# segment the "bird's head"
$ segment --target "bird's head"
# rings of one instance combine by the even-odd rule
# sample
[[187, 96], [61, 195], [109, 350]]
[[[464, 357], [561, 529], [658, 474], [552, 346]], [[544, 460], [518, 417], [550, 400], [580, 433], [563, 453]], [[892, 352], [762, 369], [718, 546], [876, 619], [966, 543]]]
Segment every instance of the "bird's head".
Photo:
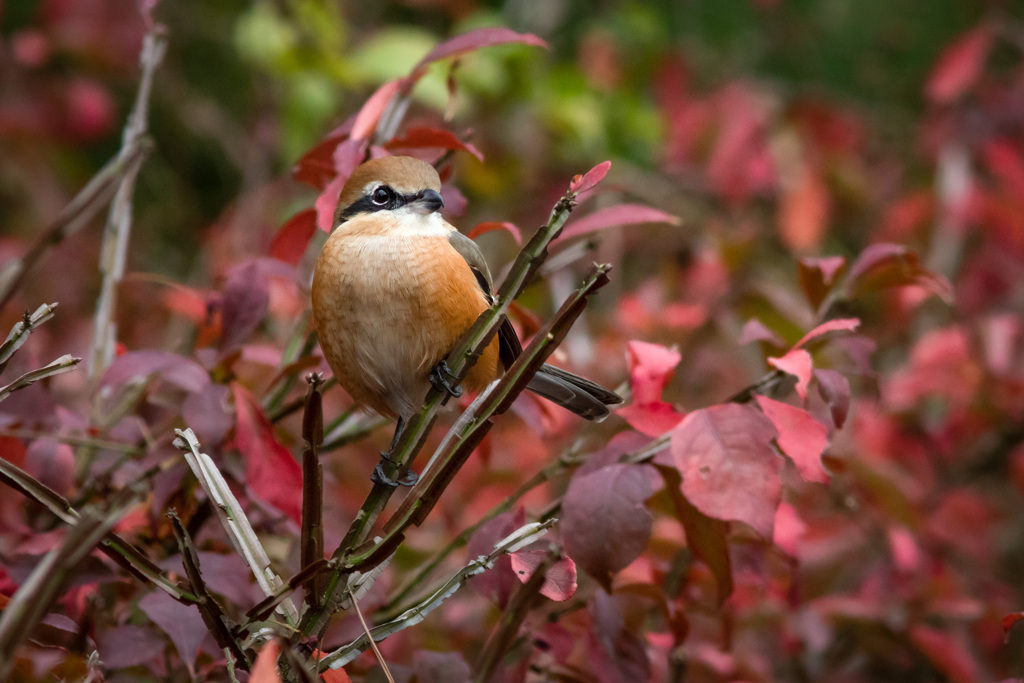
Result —
[[440, 178], [433, 166], [416, 158], [400, 156], [392, 156], [367, 161], [355, 169], [345, 184], [340, 194], [338, 207], [335, 214], [334, 227], [360, 214], [382, 211], [406, 211], [421, 215], [431, 214], [443, 207]]

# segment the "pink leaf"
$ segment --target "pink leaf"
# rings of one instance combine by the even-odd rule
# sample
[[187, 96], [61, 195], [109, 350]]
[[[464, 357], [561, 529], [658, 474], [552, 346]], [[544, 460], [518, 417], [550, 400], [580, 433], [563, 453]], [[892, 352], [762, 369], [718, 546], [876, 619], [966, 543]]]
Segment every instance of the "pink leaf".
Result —
[[666, 433], [676, 426], [684, 416], [672, 404], [660, 401], [641, 404], [632, 404], [617, 409], [615, 414], [624, 419], [632, 428], [645, 435], [655, 437]]
[[983, 24], [963, 34], [943, 52], [928, 79], [926, 90], [928, 97], [934, 102], [941, 104], [951, 103], [963, 94], [975, 83], [982, 72], [992, 43], [992, 33], [988, 26]]
[[188, 391], [197, 391], [210, 382], [209, 373], [196, 362], [177, 354], [155, 350], [128, 351], [115, 358], [104, 374], [101, 382], [102, 386], [119, 386], [134, 379], [147, 377], [157, 373], [163, 380]]
[[59, 443], [54, 438], [42, 437], [31, 441], [25, 453], [25, 462], [23, 467], [26, 472], [62, 496], [70, 496], [74, 489], [75, 469], [75, 457], [70, 445]]
[[[496, 543], [526, 523], [525, 510], [520, 506], [516, 511], [503, 513], [486, 522], [473, 533], [467, 545], [467, 556], [476, 557], [489, 554]], [[511, 561], [509, 555], [501, 555], [495, 562], [493, 567], [472, 578], [469, 584], [476, 592], [493, 601], [503, 610], [517, 583], [514, 573], [511, 569]]]
[[209, 382], [197, 391], [190, 392], [182, 404], [182, 416], [187, 426], [192, 428], [202, 444], [209, 448], [217, 447], [224, 439], [233, 424], [233, 417], [228, 408], [228, 399], [229, 389], [225, 384]]
[[339, 176], [332, 179], [318, 196], [314, 203], [316, 215], [316, 224], [319, 229], [325, 232], [330, 233], [333, 228], [334, 217], [341, 191], [347, 179]]
[[983, 680], [989, 680], [989, 676], [981, 677], [971, 646], [965, 642], [961, 634], [952, 633], [918, 623], [909, 628], [910, 639], [943, 675], [948, 680], [960, 683], [972, 683]]
[[354, 140], [367, 140], [372, 136], [385, 109], [395, 95], [400, 91], [400, 80], [392, 80], [381, 85], [366, 101], [355, 117], [350, 138]]
[[284, 224], [275, 236], [270, 245], [269, 252], [272, 257], [293, 265], [297, 265], [304, 254], [317, 228], [317, 212], [313, 209], [306, 209], [295, 214]]
[[850, 387], [849, 382], [844, 375], [836, 371], [827, 369], [816, 369], [813, 374], [817, 382], [819, 393], [829, 408], [833, 422], [836, 428], [841, 428], [845, 423], [848, 414], [850, 403]]
[[249, 679], [249, 683], [281, 683], [281, 679], [278, 671], [277, 662], [280, 655], [281, 649], [280, 643], [275, 639], [267, 642], [260, 648]]
[[601, 182], [608, 172], [611, 166], [611, 161], [604, 161], [582, 175], [574, 176], [570, 184], [570, 192], [576, 196], [578, 202], [582, 202], [585, 197]]
[[804, 480], [812, 482], [827, 483], [829, 477], [822, 464], [821, 458], [828, 443], [827, 429], [813, 418], [807, 411], [763, 396], [757, 395], [756, 399], [763, 412], [771, 421], [778, 432], [777, 442], [782, 451], [792, 459]]
[[484, 47], [510, 43], [521, 43], [534, 46], [548, 48], [548, 44], [540, 38], [532, 34], [519, 33], [503, 27], [492, 27], [473, 30], [448, 40], [439, 44], [418, 63], [408, 78], [409, 82], [414, 82], [420, 78], [430, 63], [446, 58], [458, 55]]
[[802, 252], [816, 248], [820, 245], [827, 228], [830, 210], [830, 198], [827, 186], [816, 170], [806, 169], [799, 181], [784, 190], [779, 205], [778, 214], [778, 224], [782, 242], [793, 251]]
[[652, 526], [652, 516], [643, 503], [652, 495], [650, 480], [641, 467], [623, 464], [613, 464], [595, 471], [572, 477], [563, 501], [561, 525], [566, 551], [585, 571], [609, 590], [614, 574], [628, 565], [640, 555], [647, 546]]
[[807, 333], [794, 345], [793, 349], [799, 349], [809, 342], [831, 332], [842, 331], [854, 331], [860, 326], [860, 320], [856, 318], [850, 318], [848, 319], [838, 319], [830, 320], [817, 326]]
[[807, 389], [812, 375], [813, 365], [812, 358], [806, 350], [795, 348], [779, 358], [768, 357], [768, 363], [779, 370], [797, 377], [796, 391], [804, 402], [807, 398]]
[[471, 144], [462, 141], [449, 131], [443, 129], [421, 126], [409, 129], [404, 137], [391, 139], [384, 145], [387, 150], [417, 148], [437, 148], [451, 150], [459, 150], [469, 152], [482, 162], [484, 159], [483, 154]]
[[474, 240], [480, 235], [493, 231], [504, 230], [508, 232], [519, 246], [522, 244], [522, 239], [521, 234], [517, 226], [512, 223], [508, 222], [488, 221], [479, 223], [470, 230], [467, 236]]
[[635, 403], [642, 404], [660, 401], [663, 390], [681, 359], [681, 355], [677, 350], [654, 344], [635, 340], [628, 343], [629, 362], [633, 393]]
[[987, 166], [998, 179], [1007, 193], [1018, 198], [1024, 196], [1024, 162], [1015, 145], [1006, 139], [999, 139], [990, 142], [983, 147], [983, 156]]
[[[566, 557], [561, 557], [546, 572], [544, 582], [540, 590], [541, 594], [555, 601], [565, 601], [575, 594], [577, 586], [577, 574], [575, 564], [572, 560]], [[523, 550], [510, 555], [512, 569], [516, 576], [521, 582], [526, 583], [532, 576], [538, 565], [548, 554], [548, 550]]]
[[756, 318], [750, 318], [744, 325], [735, 343], [741, 347], [754, 341], [762, 341], [781, 348], [785, 343], [781, 337], [775, 332], [769, 328]]
[[301, 520], [302, 475], [300, 466], [285, 447], [278, 442], [273, 433], [273, 427], [250, 392], [239, 383], [232, 383], [237, 418], [235, 439], [236, 445], [246, 462], [246, 482], [253, 493], [297, 522]]
[[777, 435], [775, 428], [765, 416], [751, 408], [736, 404], [722, 404], [689, 413], [672, 433], [670, 449], [675, 462], [683, 477], [681, 488], [684, 495], [698, 510], [715, 519], [740, 521], [749, 525], [765, 538], [771, 538], [775, 514], [781, 495], [781, 486], [778, 475], [780, 462], [770, 443]]
[[621, 204], [599, 210], [571, 223], [567, 227], [557, 239], [562, 240], [612, 227], [617, 227], [649, 223], [666, 223], [677, 226], [681, 221], [677, 217], [647, 206], [632, 204]]
[[792, 505], [784, 501], [779, 504], [776, 514], [774, 530], [773, 543], [789, 555], [793, 557], [797, 557], [799, 541], [806, 531], [807, 526], [799, 517]]

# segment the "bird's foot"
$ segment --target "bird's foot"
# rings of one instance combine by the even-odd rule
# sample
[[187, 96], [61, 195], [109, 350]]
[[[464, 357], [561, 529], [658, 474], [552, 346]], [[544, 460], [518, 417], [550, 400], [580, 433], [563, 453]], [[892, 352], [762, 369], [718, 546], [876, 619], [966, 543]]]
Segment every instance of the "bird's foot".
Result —
[[446, 361], [443, 358], [429, 373], [428, 378], [433, 388], [440, 392], [445, 392], [453, 397], [458, 398], [462, 395], [462, 388], [455, 384], [456, 377], [451, 371]]
[[410, 470], [401, 479], [395, 480], [388, 477], [384, 472], [383, 466], [383, 461], [394, 463], [386, 450], [381, 452], [382, 461], [376, 465], [370, 478], [373, 483], [388, 486], [394, 488], [400, 486], [412, 487], [418, 481], [419, 477], [416, 473]]

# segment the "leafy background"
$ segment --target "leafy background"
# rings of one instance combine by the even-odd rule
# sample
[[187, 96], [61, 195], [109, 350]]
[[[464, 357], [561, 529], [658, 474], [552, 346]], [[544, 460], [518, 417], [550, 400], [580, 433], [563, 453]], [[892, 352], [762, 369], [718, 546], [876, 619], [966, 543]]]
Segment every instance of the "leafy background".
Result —
[[[549, 479], [441, 563], [450, 571], [559, 499], [565, 507], [556, 536], [580, 569], [577, 592], [534, 605], [498, 674], [505, 680], [999, 680], [1022, 674], [1015, 620], [1022, 603], [1024, 456], [1024, 70], [1024, 15], [1013, 3], [809, 0], [615, 2], [422, 0], [401, 3], [257, 2], [163, 2], [44, 0], [0, 4], [0, 260], [11, 265], [121, 145], [121, 132], [138, 84], [138, 53], [149, 15], [167, 27], [168, 53], [156, 73], [148, 126], [154, 146], [138, 177], [128, 267], [117, 305], [119, 357], [100, 381], [84, 367], [15, 393], [0, 405], [0, 453], [79, 506], [100, 503], [145, 473], [149, 494], [116, 527], [166, 570], [180, 573], [181, 560], [164, 511], [175, 507], [197, 541], [207, 583], [236, 616], [261, 599], [171, 442], [173, 428], [190, 425], [236, 487], [282, 575], [297, 571], [297, 481], [281, 474], [301, 448], [299, 415], [274, 416], [304, 389], [276, 378], [300, 376], [317, 361], [289, 354], [308, 329], [308, 273], [316, 251], [281, 227], [311, 208], [323, 189], [292, 176], [301, 159], [360, 109], [379, 85], [406, 74], [439, 40], [497, 25], [541, 37], [550, 49], [514, 44], [487, 47], [429, 66], [405, 123], [450, 129], [481, 152], [452, 155], [451, 219], [466, 230], [483, 221], [509, 221], [529, 235], [575, 175], [609, 158], [613, 168], [580, 215], [640, 204], [677, 219], [598, 228], [555, 247], [554, 266], [523, 295], [516, 321], [526, 333], [551, 314], [592, 260], [611, 262], [614, 275], [563, 345], [557, 361], [633, 396], [621, 414], [594, 428], [525, 397], [498, 425], [367, 599], [364, 611], [388, 614], [390, 598], [435, 553], [542, 469]], [[197, 615], [94, 555], [82, 566], [32, 641], [18, 650], [20, 679], [223, 680], [224, 662]], [[102, 218], [50, 249], [0, 315], [3, 330], [43, 302], [61, 305], [4, 370], [4, 383], [65, 353], [88, 358], [98, 289]], [[518, 583], [505, 560], [415, 627], [380, 645], [395, 674], [423, 681], [465, 678]], [[368, 488], [367, 476], [390, 431], [356, 414], [341, 431], [366, 438], [324, 454], [327, 547], [335, 547]], [[60, 544], [65, 527], [27, 500], [7, 491], [0, 498], [0, 593], [10, 597], [43, 555]], [[687, 470], [691, 431], [701, 421], [739, 419], [752, 444], [773, 436], [786, 458], [742, 445], [726, 450], [727, 462], [757, 463], [752, 478], [697, 491], [700, 474]], [[496, 273], [509, 264], [517, 246], [506, 230], [478, 238]], [[671, 446], [647, 465], [612, 463], [671, 430]], [[358, 621], [344, 612], [329, 630], [324, 650], [359, 635]], [[381, 675], [366, 654], [345, 668], [354, 681]], [[342, 391], [324, 395], [327, 421], [349, 407]], [[801, 337], [821, 323], [857, 319], [816, 335], [802, 355]], [[752, 395], [773, 426], [732, 401]]]

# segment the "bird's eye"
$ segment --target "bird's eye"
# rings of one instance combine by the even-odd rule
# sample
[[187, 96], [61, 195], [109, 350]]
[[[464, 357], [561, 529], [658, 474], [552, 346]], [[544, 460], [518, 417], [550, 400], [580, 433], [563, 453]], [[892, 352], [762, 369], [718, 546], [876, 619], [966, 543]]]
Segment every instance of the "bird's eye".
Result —
[[373, 203], [382, 206], [387, 204], [391, 196], [391, 191], [385, 186], [380, 186], [373, 192], [372, 199]]

